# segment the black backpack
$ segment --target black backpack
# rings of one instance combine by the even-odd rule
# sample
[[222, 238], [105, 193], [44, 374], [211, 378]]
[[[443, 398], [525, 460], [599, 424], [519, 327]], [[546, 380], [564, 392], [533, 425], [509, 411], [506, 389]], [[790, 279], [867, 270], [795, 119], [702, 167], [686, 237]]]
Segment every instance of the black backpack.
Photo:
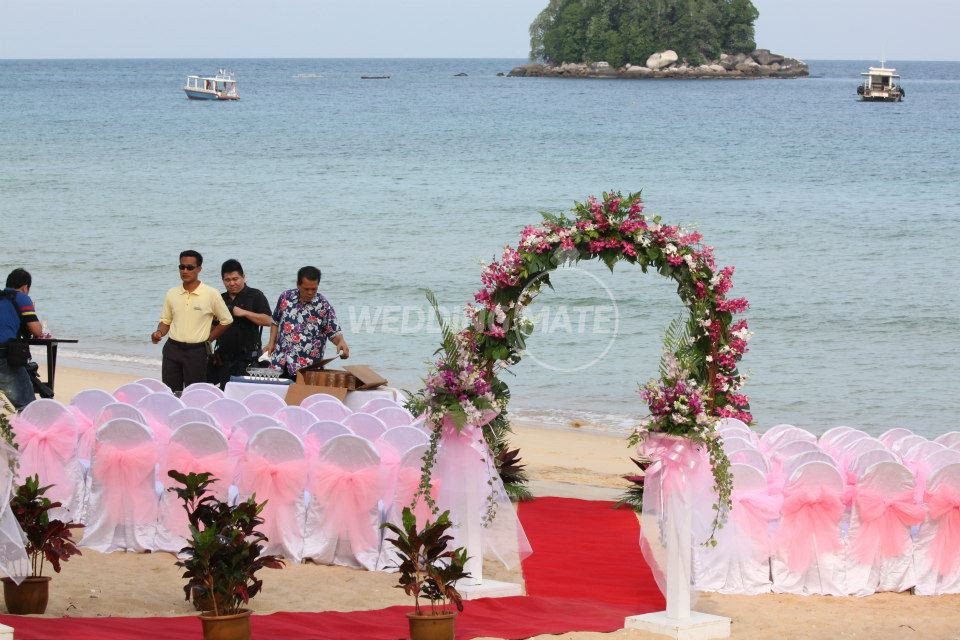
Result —
[[[27, 342], [19, 338], [19, 336], [6, 343], [7, 353], [6, 357], [8, 365], [13, 367], [24, 366], [29, 362], [30, 358], [29, 346]], [[16, 305], [16, 291], [3, 289], [3, 297], [10, 302], [19, 319], [21, 317], [19, 310]]]

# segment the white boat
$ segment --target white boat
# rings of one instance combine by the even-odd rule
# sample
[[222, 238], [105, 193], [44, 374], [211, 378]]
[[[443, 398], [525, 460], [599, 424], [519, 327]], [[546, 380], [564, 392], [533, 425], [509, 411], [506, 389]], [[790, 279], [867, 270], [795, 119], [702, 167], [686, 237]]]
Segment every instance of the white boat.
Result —
[[215, 77], [188, 76], [184, 90], [188, 98], [200, 100], [238, 100], [239, 96], [236, 86], [236, 80], [232, 72], [220, 69]]
[[900, 102], [906, 94], [900, 85], [900, 77], [893, 68], [885, 68], [883, 60], [880, 67], [870, 67], [867, 72], [861, 74], [864, 78], [863, 82], [857, 89], [857, 93], [862, 101]]

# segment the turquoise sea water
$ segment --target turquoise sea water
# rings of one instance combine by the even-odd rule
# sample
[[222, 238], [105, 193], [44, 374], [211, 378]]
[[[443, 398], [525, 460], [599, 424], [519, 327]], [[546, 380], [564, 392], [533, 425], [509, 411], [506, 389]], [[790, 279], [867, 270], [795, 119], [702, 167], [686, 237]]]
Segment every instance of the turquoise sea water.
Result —
[[[82, 341], [67, 352], [75, 364], [120, 364], [159, 374], [159, 348], [149, 343], [165, 289], [177, 284], [177, 253], [191, 246], [206, 256], [205, 282], [219, 286], [219, 262], [234, 256], [243, 262], [250, 282], [274, 300], [305, 263], [323, 269], [321, 288], [337, 309], [356, 362], [371, 364], [402, 388], [415, 388], [439, 340], [421, 290], [431, 287], [448, 310], [460, 308], [480, 285], [479, 270], [545, 210], [556, 212], [605, 189], [642, 190], [649, 209], [672, 223], [696, 224], [723, 264], [737, 265], [734, 292], [750, 299], [751, 350], [744, 360], [753, 412], [761, 427], [785, 421], [818, 431], [842, 423], [877, 431], [907, 425], [929, 435], [959, 428], [960, 292], [957, 252], [960, 233], [960, 63], [895, 62], [908, 95], [902, 104], [858, 104], [854, 90], [869, 61], [810, 61], [811, 78], [787, 81], [611, 81], [495, 77], [520, 60], [256, 60], [0, 61], [0, 271], [23, 265], [34, 274], [33, 298], [55, 334]], [[566, 424], [575, 419], [621, 430], [644, 410], [635, 388], [657, 371], [662, 330], [682, 309], [668, 280], [621, 266], [612, 275], [599, 265], [559, 273], [538, 302], [541, 323], [527, 359], [510, 375], [514, 411]], [[211, 74], [221, 65], [235, 70], [242, 99], [236, 103], [189, 102], [180, 89], [187, 74]], [[360, 75], [391, 75], [389, 80], [361, 80]]]

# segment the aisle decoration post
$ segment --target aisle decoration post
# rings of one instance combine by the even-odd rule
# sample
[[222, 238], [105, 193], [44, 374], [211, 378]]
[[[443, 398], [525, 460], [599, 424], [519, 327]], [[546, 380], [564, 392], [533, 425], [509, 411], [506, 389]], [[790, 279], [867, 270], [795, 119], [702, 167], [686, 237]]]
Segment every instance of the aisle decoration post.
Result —
[[[690, 313], [688, 321], [672, 325], [666, 340], [668, 348], [659, 377], [640, 390], [651, 414], [631, 436], [630, 445], [640, 447], [640, 454], [654, 460], [653, 477], [646, 478], [645, 486], [666, 484], [667, 489], [688, 485], [695, 478], [697, 499], [712, 502], [712, 526], [706, 526], [706, 540], [722, 524], [731, 505], [732, 482], [716, 426], [718, 418], [731, 417], [752, 423], [747, 396], [740, 391], [746, 379], [737, 368], [750, 336], [746, 321], [733, 319], [749, 307], [745, 298], [729, 298], [734, 267], [717, 268], [712, 248], [702, 244], [700, 233], [664, 223], [659, 216], [646, 216], [639, 192], [625, 196], [615, 191], [574, 205], [573, 216], [544, 214], [542, 225], [525, 227], [518, 248], [506, 247], [500, 259], [485, 267], [481, 276], [483, 286], [465, 310], [466, 326], [456, 333], [441, 321], [443, 336], [442, 355], [428, 373], [424, 386], [411, 400], [408, 408], [424, 417], [433, 430], [417, 500], [424, 499], [435, 513], [439, 510], [431, 494], [431, 477], [436, 471], [438, 446], [442, 437], [445, 451], [453, 440], [468, 439], [479, 454], [485, 470], [495, 466], [487, 442], [503, 445], [499, 440], [508, 427], [506, 415], [510, 389], [496, 374], [520, 361], [534, 326], [523, 314], [558, 267], [597, 258], [611, 269], [620, 261], [638, 265], [644, 273], [651, 269], [676, 282], [678, 295]], [[447, 504], [457, 521], [475, 523], [468, 530], [485, 532], [498, 520], [500, 480], [489, 476], [491, 490], [485, 506], [477, 512]], [[682, 504], [691, 505], [693, 484], [676, 494]], [[466, 542], [468, 553], [478, 562], [476, 544]], [[668, 510], [658, 515], [660, 524], [673, 521]], [[688, 548], [692, 542], [690, 536], [682, 535]], [[468, 473], [461, 468], [458, 478]]]

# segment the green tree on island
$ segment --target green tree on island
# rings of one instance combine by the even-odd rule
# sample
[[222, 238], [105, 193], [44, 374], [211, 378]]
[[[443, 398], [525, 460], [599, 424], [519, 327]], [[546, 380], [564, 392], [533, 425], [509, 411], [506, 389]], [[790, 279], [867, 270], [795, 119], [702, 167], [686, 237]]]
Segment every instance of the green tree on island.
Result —
[[671, 48], [691, 64], [700, 64], [706, 60], [715, 60], [723, 53], [751, 52], [757, 47], [754, 38], [754, 22], [759, 14], [750, 0], [549, 0], [549, 4], [530, 25], [531, 47], [530, 58], [548, 63], [605, 61], [616, 68], [628, 63], [642, 65], [651, 54]]

